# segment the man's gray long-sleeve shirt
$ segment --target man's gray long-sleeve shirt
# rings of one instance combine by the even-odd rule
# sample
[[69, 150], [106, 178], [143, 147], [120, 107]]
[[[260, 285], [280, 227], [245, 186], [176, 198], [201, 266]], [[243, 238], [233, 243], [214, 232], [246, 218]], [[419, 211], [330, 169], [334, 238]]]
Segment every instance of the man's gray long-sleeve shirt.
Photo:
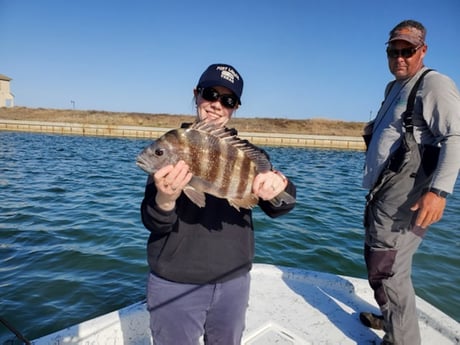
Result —
[[[415, 102], [413, 119], [415, 140], [424, 145], [440, 146], [439, 160], [430, 186], [447, 192], [452, 193], [460, 167], [460, 94], [455, 84], [450, 78], [435, 71], [431, 71], [424, 78], [417, 92]], [[394, 85], [390, 88], [388, 83], [386, 90], [387, 95], [374, 121], [373, 134], [366, 156], [366, 161], [363, 180], [363, 187], [369, 190], [373, 187], [392, 153], [396, 150], [402, 138], [403, 129], [402, 114], [406, 110], [408, 97], [414, 84], [426, 68], [422, 68], [415, 76], [407, 80], [395, 81]]]

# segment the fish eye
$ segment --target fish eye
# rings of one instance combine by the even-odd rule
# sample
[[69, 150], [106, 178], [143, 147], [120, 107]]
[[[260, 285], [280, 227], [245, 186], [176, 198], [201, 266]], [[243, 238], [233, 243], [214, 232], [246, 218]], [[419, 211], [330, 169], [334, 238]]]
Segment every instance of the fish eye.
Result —
[[159, 149], [159, 148], [155, 150], [155, 155], [158, 156], [162, 156], [164, 154], [164, 150], [163, 149]]

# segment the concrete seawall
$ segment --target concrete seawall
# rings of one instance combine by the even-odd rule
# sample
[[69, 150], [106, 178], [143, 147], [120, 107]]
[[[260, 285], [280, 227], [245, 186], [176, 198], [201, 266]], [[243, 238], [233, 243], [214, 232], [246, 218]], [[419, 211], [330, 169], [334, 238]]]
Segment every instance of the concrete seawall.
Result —
[[[36, 132], [37, 133], [50, 133], [66, 135], [101, 136], [155, 139], [172, 128], [147, 127], [143, 126], [128, 126], [93, 124], [33, 121], [6, 120], [0, 118], [0, 131]], [[331, 136], [315, 135], [285, 134], [269, 133], [239, 132], [239, 137], [249, 140], [253, 144], [263, 146], [313, 147], [318, 148], [364, 150], [365, 146], [362, 137], [356, 137]]]

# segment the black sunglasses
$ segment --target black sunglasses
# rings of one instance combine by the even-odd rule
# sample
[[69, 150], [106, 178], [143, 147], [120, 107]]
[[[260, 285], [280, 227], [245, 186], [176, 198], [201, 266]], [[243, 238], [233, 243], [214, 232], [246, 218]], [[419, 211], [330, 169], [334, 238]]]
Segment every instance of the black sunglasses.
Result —
[[389, 48], [386, 49], [387, 56], [390, 58], [400, 58], [398, 57], [408, 58], [412, 57], [416, 52], [418, 49], [422, 47], [422, 44], [421, 46], [401, 49]]
[[199, 94], [206, 100], [209, 101], [214, 102], [218, 100], [219, 100], [222, 106], [229, 109], [234, 109], [238, 104], [238, 99], [235, 95], [231, 94], [219, 94], [219, 92], [218, 91], [211, 87], [206, 87], [208, 88], [202, 88], [198, 89]]

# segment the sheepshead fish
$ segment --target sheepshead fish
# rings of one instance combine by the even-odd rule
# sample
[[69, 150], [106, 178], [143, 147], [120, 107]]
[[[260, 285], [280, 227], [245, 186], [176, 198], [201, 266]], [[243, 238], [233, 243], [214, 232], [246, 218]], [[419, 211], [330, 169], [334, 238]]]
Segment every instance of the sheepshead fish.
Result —
[[[194, 122], [190, 127], [170, 130], [144, 149], [137, 157], [136, 164], [143, 170], [149, 174], [153, 174], [161, 168], [170, 164], [175, 164], [181, 159], [188, 164], [193, 175], [192, 179], [183, 191], [190, 200], [200, 207], [205, 207], [205, 193], [228, 200], [229, 204], [237, 209], [254, 207], [258, 202], [258, 197], [252, 193], [252, 184], [256, 175], [270, 170], [271, 165], [266, 154], [246, 140], [242, 140], [236, 136], [234, 131], [210, 122]], [[275, 205], [279, 205], [283, 202], [288, 204], [295, 203], [295, 198], [284, 191], [270, 202]]]

